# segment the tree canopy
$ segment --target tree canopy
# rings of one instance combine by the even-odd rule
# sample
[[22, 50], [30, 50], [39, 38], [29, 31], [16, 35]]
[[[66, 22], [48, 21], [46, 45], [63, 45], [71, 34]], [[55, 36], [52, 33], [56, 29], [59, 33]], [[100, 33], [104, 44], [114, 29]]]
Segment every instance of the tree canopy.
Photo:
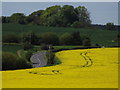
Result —
[[9, 18], [7, 17], [1, 17], [3, 18], [2, 22], [4, 23], [13, 22], [11, 23], [27, 24], [33, 24], [45, 26], [54, 26], [65, 27], [69, 27], [74, 23], [77, 21], [79, 23], [81, 24], [79, 25], [83, 25], [87, 26], [91, 24], [90, 15], [86, 7], [82, 6], [74, 7], [71, 5], [66, 5], [62, 6], [57, 5], [49, 7], [44, 10], [41, 10], [35, 11], [29, 15], [27, 16], [26, 16], [22, 13], [16, 13], [12, 14]]

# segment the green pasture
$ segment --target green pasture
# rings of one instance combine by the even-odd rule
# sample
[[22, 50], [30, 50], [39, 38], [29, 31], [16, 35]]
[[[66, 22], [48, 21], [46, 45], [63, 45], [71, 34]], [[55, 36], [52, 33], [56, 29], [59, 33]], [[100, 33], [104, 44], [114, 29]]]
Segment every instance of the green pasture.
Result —
[[2, 31], [2, 35], [3, 35], [11, 33], [17, 33], [15, 34], [20, 35], [27, 32], [31, 32], [31, 31], [36, 33], [37, 35], [41, 35], [42, 33], [49, 32], [54, 32], [58, 34], [58, 36], [60, 36], [65, 33], [71, 33], [76, 31], [80, 31], [81, 36], [86, 36], [90, 37], [93, 45], [97, 44], [96, 43], [100, 45], [109, 46], [114, 46], [118, 44], [115, 42], [114, 41], [116, 40], [118, 32], [116, 31], [105, 30], [93, 29], [86, 29], [80, 28], [82, 29], [77, 28], [76, 30], [76, 28], [60, 27], [49, 27], [34, 25], [26, 25], [14, 24], [8, 23], [10, 24], [3, 24], [2, 27], [3, 28]]
[[7, 52], [11, 52], [17, 55], [17, 51], [20, 49], [22, 49], [22, 46], [21, 45], [17, 45], [13, 44], [12, 45], [8, 44], [3, 44], [2, 47], [2, 51]]
[[[21, 56], [25, 57], [25, 53], [28, 51], [24, 51], [22, 47], [22, 45], [12, 44], [3, 44], [2, 47], [2, 51], [5, 52], [9, 52], [13, 53], [17, 55], [17, 52], [20, 48], [21, 52]], [[62, 48], [66, 49], [70, 49], [78, 47], [81, 47], [79, 46], [54, 46], [54, 49], [64, 49]], [[34, 46], [34, 49], [32, 50], [37, 49], [37, 51], [38, 51], [42, 50], [40, 48], [40, 46]]]

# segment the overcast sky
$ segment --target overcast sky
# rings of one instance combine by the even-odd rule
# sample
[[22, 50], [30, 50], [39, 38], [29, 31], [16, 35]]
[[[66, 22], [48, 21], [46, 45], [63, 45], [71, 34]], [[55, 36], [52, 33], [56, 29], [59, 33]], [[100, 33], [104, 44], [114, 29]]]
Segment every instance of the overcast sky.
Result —
[[90, 13], [91, 19], [93, 24], [106, 24], [108, 22], [113, 22], [114, 24], [118, 24], [118, 3], [116, 2], [2, 2], [2, 15], [5, 16], [9, 16], [13, 14], [14, 13], [25, 13], [23, 14], [28, 15], [33, 12], [39, 10], [43, 10], [47, 8], [48, 7], [55, 5], [62, 5], [60, 6], [67, 5], [71, 5], [75, 7], [80, 6], [85, 6], [88, 10]]

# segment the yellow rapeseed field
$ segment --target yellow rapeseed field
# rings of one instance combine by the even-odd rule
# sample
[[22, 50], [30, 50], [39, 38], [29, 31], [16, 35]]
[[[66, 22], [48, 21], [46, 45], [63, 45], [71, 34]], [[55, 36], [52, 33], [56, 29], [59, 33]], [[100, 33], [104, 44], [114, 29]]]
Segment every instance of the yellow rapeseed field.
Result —
[[2, 71], [2, 87], [5, 88], [117, 88], [118, 86], [118, 48], [101, 48], [99, 49], [94, 49], [76, 50], [69, 50], [63, 51], [56, 53], [56, 56], [60, 59], [62, 63], [58, 65], [54, 66], [44, 67], [30, 69], [20, 70], [6, 71]]

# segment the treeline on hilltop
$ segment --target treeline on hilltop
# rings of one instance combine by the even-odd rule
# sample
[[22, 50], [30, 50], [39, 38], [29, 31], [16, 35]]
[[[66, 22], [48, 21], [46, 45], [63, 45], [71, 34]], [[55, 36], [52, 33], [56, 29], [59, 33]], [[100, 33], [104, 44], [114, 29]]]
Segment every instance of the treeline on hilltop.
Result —
[[120, 26], [114, 25], [114, 23], [110, 22], [106, 23], [106, 25], [98, 25], [94, 24], [96, 25], [91, 24], [92, 21], [90, 20], [90, 16], [89, 12], [86, 7], [82, 6], [74, 7], [70, 5], [65, 5], [62, 7], [58, 5], [53, 6], [49, 7], [44, 10], [39, 10], [32, 13], [27, 16], [23, 14], [25, 13], [14, 13], [10, 16], [2, 16], [2, 23], [9, 23], [26, 24], [32, 24], [44, 26], [48, 26], [61, 27], [67, 27], [80, 28], [91, 27], [103, 29], [114, 30], [118, 30], [120, 27]]
[[90, 26], [91, 22], [89, 13], [87, 9], [83, 6], [79, 6], [74, 8], [73, 6], [69, 5], [64, 5], [63, 7], [56, 5], [57, 6], [52, 6], [47, 8], [44, 10], [39, 10], [34, 12], [27, 16], [26, 16], [22, 13], [15, 13], [8, 17], [4, 16], [2, 16], [2, 23], [11, 23], [26, 24], [34, 24], [44, 26], [50, 26], [65, 27], [78, 27], [79, 29], [79, 27], [83, 28], [81, 27], [86, 27]]

